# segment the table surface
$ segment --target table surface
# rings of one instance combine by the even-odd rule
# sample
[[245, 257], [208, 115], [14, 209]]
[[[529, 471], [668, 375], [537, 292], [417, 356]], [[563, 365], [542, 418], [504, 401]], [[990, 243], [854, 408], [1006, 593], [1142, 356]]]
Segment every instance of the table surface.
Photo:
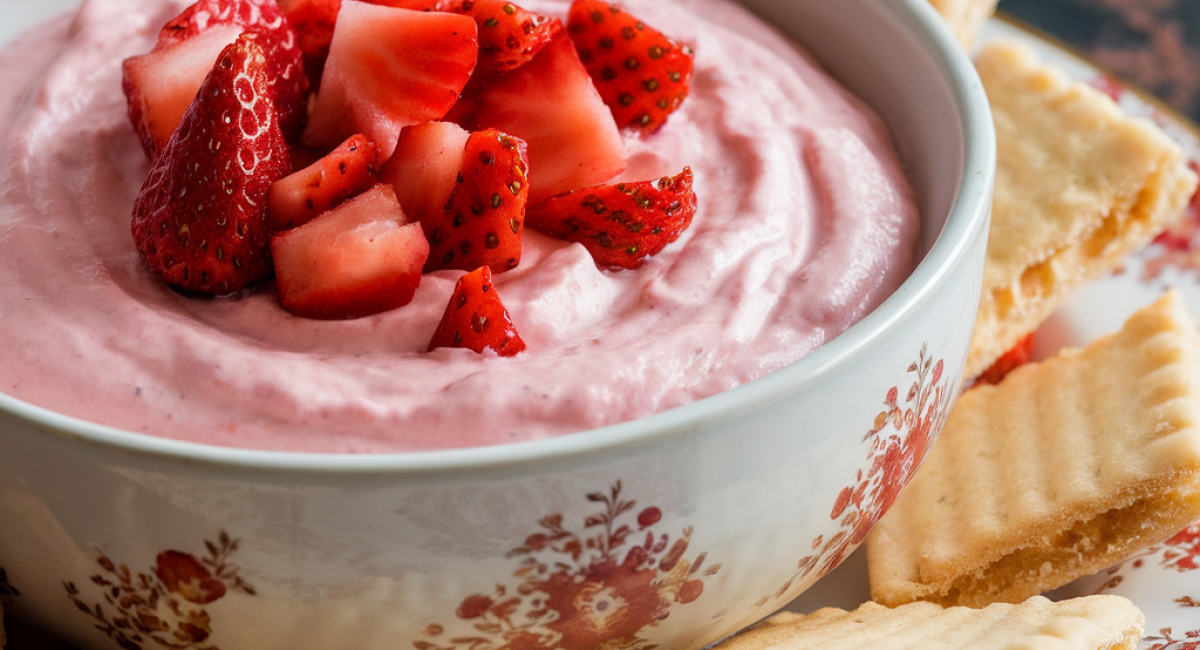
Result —
[[[1056, 38], [1083, 56], [1120, 78], [1141, 86], [1195, 121], [1200, 121], [1200, 3], [1193, 0], [1001, 0], [998, 7], [1008, 15]], [[0, 43], [6, 42], [34, 21], [76, 4], [78, 0], [40, 0], [36, 3], [6, 1], [3, 11], [8, 19], [0, 23]], [[8, 650], [74, 650], [42, 631], [33, 629], [19, 621], [8, 620]], [[856, 567], [848, 566], [838, 571], [855, 571]]]

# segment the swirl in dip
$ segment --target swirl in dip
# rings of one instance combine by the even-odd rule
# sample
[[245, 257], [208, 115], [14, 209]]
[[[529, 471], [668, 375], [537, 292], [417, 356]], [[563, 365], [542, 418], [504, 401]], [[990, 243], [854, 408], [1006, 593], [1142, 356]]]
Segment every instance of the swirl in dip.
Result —
[[[490, 445], [555, 436], [639, 418], [728, 390], [791, 363], [838, 335], [881, 303], [901, 284], [913, 267], [919, 218], [914, 197], [883, 124], [866, 106], [829, 78], [809, 56], [737, 5], [723, 0], [625, 0], [630, 12], [696, 48], [692, 94], [661, 131], [647, 138], [625, 136], [631, 163], [622, 180], [648, 180], [692, 166], [700, 206], [689, 231], [637, 271], [599, 271], [584, 248], [526, 230], [523, 260], [516, 270], [496, 276], [496, 287], [529, 349], [511, 359], [454, 348], [425, 352], [460, 272], [427, 274], [410, 306], [376, 316], [335, 322], [300, 319], [281, 309], [272, 283], [235, 297], [203, 299], [181, 296], [152, 276], [133, 247], [129, 225], [132, 204], [149, 166], [128, 121], [121, 86], [121, 60], [151, 50], [159, 27], [188, 3], [139, 0], [87, 0], [78, 11], [28, 31], [0, 53], [0, 350], [0, 392], [68, 415], [145, 434], [216, 445], [286, 451], [374, 453]], [[523, 2], [530, 9], [565, 17], [567, 0]]]

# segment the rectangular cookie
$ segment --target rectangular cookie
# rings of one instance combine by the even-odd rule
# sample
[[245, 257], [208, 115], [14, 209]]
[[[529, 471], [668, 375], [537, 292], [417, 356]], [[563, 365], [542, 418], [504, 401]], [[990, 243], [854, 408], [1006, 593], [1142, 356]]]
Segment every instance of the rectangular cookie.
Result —
[[1119, 332], [1102, 337], [1083, 349], [1066, 349], [1051, 359], [1017, 368], [998, 385], [973, 387], [958, 399], [936, 444], [910, 484], [866, 540], [871, 597], [890, 606], [921, 599], [948, 605], [982, 606], [994, 602], [1017, 602], [1113, 565], [1144, 548], [1163, 541], [1200, 518], [1200, 338], [1179, 296], [1172, 292], [1130, 317]]
[[984, 23], [994, 14], [998, 0], [930, 0], [930, 2], [949, 26], [960, 43], [968, 52], [972, 50], [977, 36]]
[[807, 615], [783, 612], [715, 646], [711, 650], [806, 650], [819, 647], [824, 650], [897, 649], [919, 648], [929, 650], [1134, 650], [1141, 638], [1144, 626], [1144, 615], [1133, 603], [1122, 597], [1103, 595], [1054, 602], [1038, 596], [1019, 604], [996, 604], [980, 609], [957, 607], [945, 609], [933, 603], [917, 602], [891, 609], [870, 601], [852, 612], [831, 608], [822, 609]]
[[1126, 116], [1108, 96], [1036, 60], [1032, 51], [1023, 45], [990, 43], [980, 49], [975, 63], [992, 105], [997, 141], [997, 175], [981, 302], [964, 376], [976, 377], [1027, 334], [1035, 330], [1074, 289], [1115, 269], [1127, 255], [1149, 243], [1186, 206], [1197, 184], [1180, 147], [1148, 120]]

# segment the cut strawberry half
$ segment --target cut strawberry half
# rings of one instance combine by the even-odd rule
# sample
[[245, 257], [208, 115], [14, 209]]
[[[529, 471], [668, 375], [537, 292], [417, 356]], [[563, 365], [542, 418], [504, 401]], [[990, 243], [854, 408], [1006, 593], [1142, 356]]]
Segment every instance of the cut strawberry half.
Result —
[[281, 305], [291, 313], [308, 318], [325, 319], [359, 318], [401, 307], [411, 301], [420, 283], [423, 266], [428, 254], [428, 245], [419, 225], [408, 222], [390, 186], [383, 184], [301, 226], [275, 235], [271, 244]]
[[524, 140], [529, 150], [530, 203], [562, 193], [605, 182], [622, 172], [627, 164], [624, 144], [611, 114], [594, 87], [569, 38], [562, 33], [528, 63], [487, 83], [470, 102], [470, 108], [459, 107], [457, 114], [470, 129], [494, 128]]
[[429, 351], [442, 347], [465, 348], [481, 353], [487, 348], [504, 357], [514, 356], [526, 348], [492, 283], [491, 273], [487, 267], [481, 267], [460, 278], [442, 318], [429, 345]]
[[355, 133], [363, 133], [378, 146], [384, 158], [391, 157], [399, 132], [403, 127], [441, 118], [457, 100], [475, 67], [478, 51], [475, 22], [469, 17], [450, 13], [420, 11], [379, 6], [353, 0], [344, 0], [318, 92], [303, 141], [310, 146], [331, 148]]
[[526, 223], [529, 227], [558, 238], [580, 243], [589, 251], [598, 266], [614, 269], [630, 269], [639, 267], [647, 257], [657, 254], [668, 244], [676, 240], [690, 224], [697, 207], [692, 170], [686, 167], [675, 177], [664, 177], [656, 182], [621, 183], [590, 188], [555, 197], [532, 206], [527, 210]]
[[472, 133], [466, 143], [462, 168], [452, 192], [443, 209], [421, 222], [430, 244], [430, 256], [425, 268], [427, 272], [448, 269], [470, 270], [482, 266], [489, 267], [492, 273], [501, 273], [517, 267], [521, 257], [523, 228], [528, 188], [525, 142], [493, 129]]
[[475, 74], [490, 75], [501, 74], [515, 69], [528, 62], [563, 29], [560, 19], [528, 11], [506, 0], [451, 0], [442, 10], [471, 16], [477, 23], [479, 39], [479, 63]]
[[568, 30], [582, 60], [605, 102], [610, 108], [619, 127], [638, 130], [644, 134], [656, 132], [683, 102], [689, 92], [694, 67], [693, 52], [689, 46], [679, 44], [616, 6], [600, 0], [574, 0], [569, 11]]
[[223, 51], [175, 133], [170, 137], [151, 169], [134, 204], [131, 226], [134, 242], [152, 271], [166, 282], [181, 289], [208, 294], [222, 294], [238, 291], [270, 275], [269, 234], [265, 221], [266, 196], [271, 184], [290, 173], [289, 157], [268, 88], [266, 58], [255, 39], [243, 35]]
[[267, 198], [267, 224], [273, 232], [302, 225], [319, 215], [347, 201], [377, 184], [380, 163], [377, 149], [360, 134], [349, 139], [332, 152], [311, 165], [280, 180], [272, 185]]
[[442, 213], [456, 184], [456, 180], [463, 167], [463, 156], [470, 133], [458, 125], [448, 122], [429, 122], [404, 128], [401, 132], [395, 151], [382, 170], [381, 180], [393, 186], [402, 206], [413, 221], [424, 221], [436, 217]]

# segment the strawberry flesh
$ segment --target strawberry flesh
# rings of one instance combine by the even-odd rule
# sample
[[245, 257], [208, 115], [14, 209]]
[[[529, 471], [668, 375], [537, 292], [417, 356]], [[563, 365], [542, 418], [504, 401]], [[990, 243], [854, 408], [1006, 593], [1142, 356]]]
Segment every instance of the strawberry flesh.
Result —
[[677, 109], [688, 95], [694, 68], [693, 54], [690, 47], [679, 44], [616, 6], [600, 0], [575, 0], [570, 7], [567, 28], [583, 62], [620, 128], [636, 130], [644, 134], [653, 133], [664, 125], [669, 115]]
[[692, 170], [686, 167], [676, 177], [664, 177], [656, 182], [621, 183], [594, 187], [559, 196], [529, 207], [525, 221], [529, 227], [549, 235], [581, 244], [589, 251], [598, 266], [613, 269], [631, 269], [639, 267], [647, 257], [657, 254], [668, 244], [676, 240], [690, 224], [697, 207]]
[[362, 133], [378, 147], [385, 158], [391, 157], [399, 132], [403, 127], [441, 118], [457, 100], [473, 71], [478, 57], [477, 29], [473, 20], [466, 16], [439, 12], [428, 12], [373, 5], [353, 0], [345, 0], [338, 18], [321, 82], [321, 88], [312, 107], [303, 140], [308, 146], [332, 148], [354, 133]]
[[559, 19], [528, 11], [506, 0], [451, 0], [442, 10], [471, 16], [477, 23], [479, 37], [479, 61], [476, 74], [487, 75], [501, 74], [519, 67], [529, 61], [563, 29]]
[[190, 108], [154, 163], [134, 204], [131, 226], [134, 242], [153, 272], [173, 287], [203, 294], [223, 294], [238, 291], [270, 275], [269, 234], [265, 220], [266, 196], [271, 184], [290, 173], [290, 161], [269, 91], [265, 57], [257, 41], [245, 34], [223, 51]]
[[301, 52], [309, 83], [314, 90], [318, 88], [319, 81], [329, 49], [341, 4], [341, 0], [279, 0], [279, 5], [297, 35], [297, 45]]
[[267, 198], [267, 225], [273, 232], [302, 225], [323, 213], [334, 208], [377, 184], [380, 163], [377, 149], [361, 135], [355, 135], [323, 158], [273, 184]]
[[502, 303], [492, 283], [491, 273], [487, 267], [480, 267], [460, 278], [439, 324], [429, 344], [429, 351], [442, 347], [465, 348], [481, 353], [486, 349], [491, 349], [503, 357], [514, 356], [525, 349], [526, 345], [519, 335], [508, 312]]
[[464, 153], [470, 133], [456, 124], [436, 121], [407, 127], [401, 131], [394, 154], [384, 166], [380, 178], [394, 187], [401, 204], [412, 220], [423, 222], [440, 216], [455, 186], [458, 174], [462, 171]]
[[344, 319], [359, 318], [397, 308], [410, 303], [421, 281], [422, 269], [428, 254], [428, 245], [418, 224], [409, 223], [390, 186], [383, 184], [301, 226], [275, 235], [271, 244], [281, 304], [291, 313], [313, 319]]
[[425, 268], [426, 272], [447, 269], [471, 270], [481, 266], [489, 267], [492, 273], [501, 273], [517, 267], [520, 261], [525, 208], [528, 192], [526, 147], [523, 141], [495, 130], [486, 130], [471, 134], [466, 144], [462, 169], [444, 209], [421, 222], [431, 247], [430, 256]]

